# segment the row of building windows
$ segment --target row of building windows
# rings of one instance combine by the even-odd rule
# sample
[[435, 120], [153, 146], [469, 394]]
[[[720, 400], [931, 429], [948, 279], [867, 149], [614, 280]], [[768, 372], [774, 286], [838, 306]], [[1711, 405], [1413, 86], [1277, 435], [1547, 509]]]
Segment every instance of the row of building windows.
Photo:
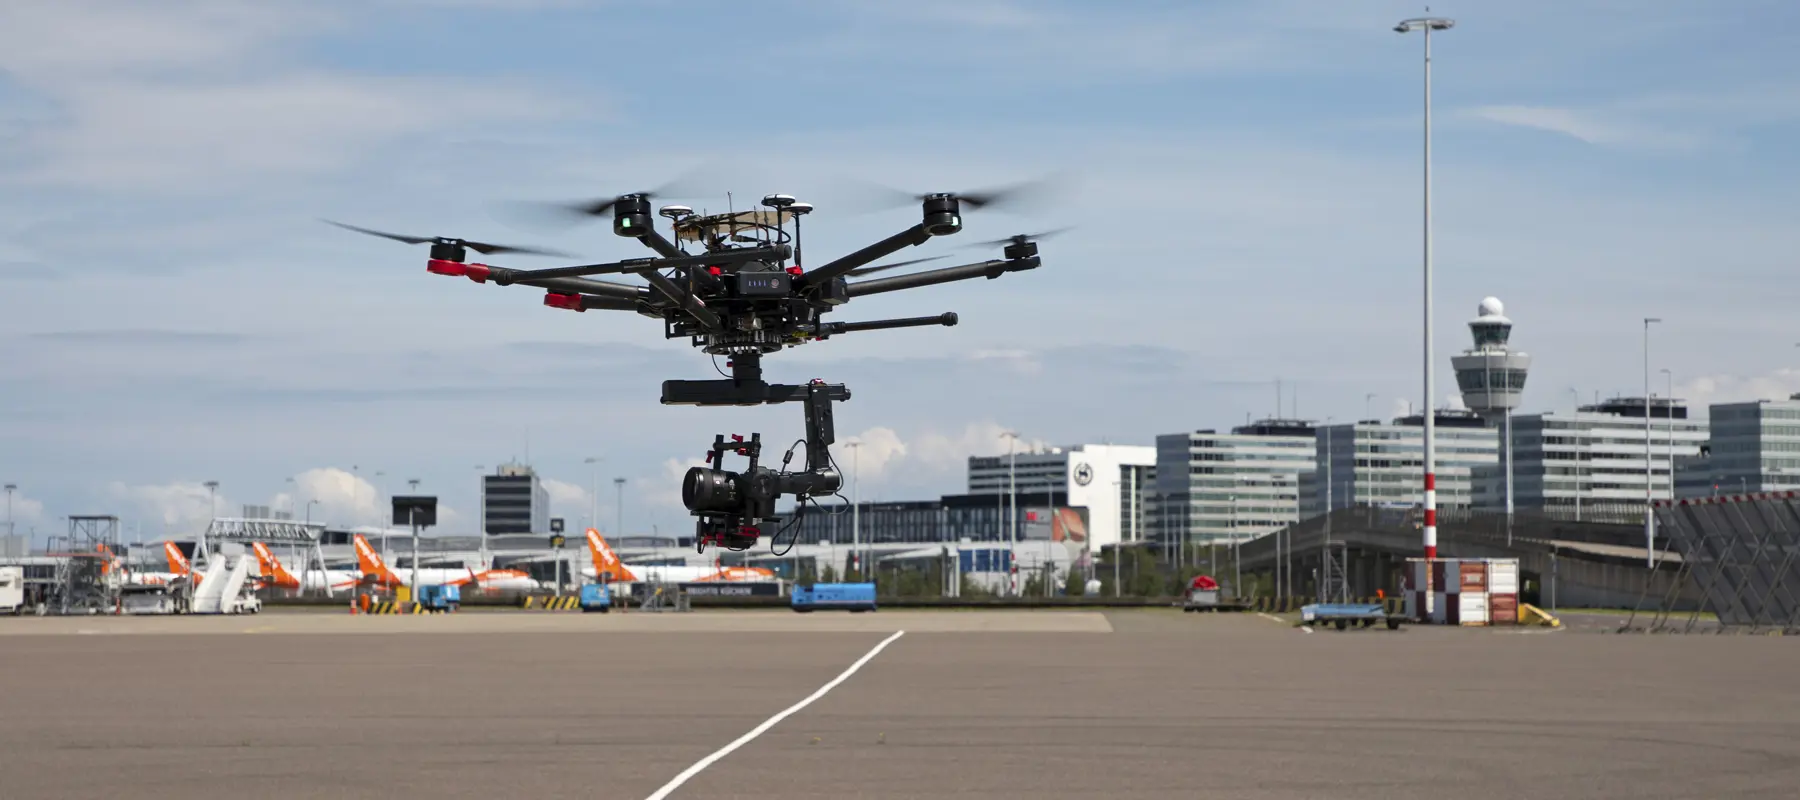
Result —
[[1528, 372], [1523, 369], [1499, 368], [1500, 369], [1458, 370], [1456, 376], [1459, 387], [1463, 392], [1473, 392], [1521, 390], [1525, 387]]

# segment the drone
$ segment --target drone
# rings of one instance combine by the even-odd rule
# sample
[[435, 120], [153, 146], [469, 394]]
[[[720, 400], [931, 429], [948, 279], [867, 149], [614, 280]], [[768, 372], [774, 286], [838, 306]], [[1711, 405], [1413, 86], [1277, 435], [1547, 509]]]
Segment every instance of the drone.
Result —
[[[658, 255], [597, 264], [524, 270], [471, 262], [467, 254], [567, 256], [550, 250], [485, 243], [457, 238], [405, 236], [325, 220], [349, 230], [412, 244], [429, 244], [427, 272], [500, 286], [528, 286], [544, 290], [543, 305], [573, 312], [604, 310], [632, 312], [663, 321], [665, 339], [687, 338], [706, 354], [726, 357], [730, 375], [718, 380], [664, 380], [661, 401], [664, 405], [739, 406], [802, 402], [806, 412], [806, 470], [788, 472], [789, 450], [780, 470], [759, 466], [761, 435], [716, 437], [708, 456], [710, 466], [690, 469], [683, 482], [683, 502], [697, 519], [697, 545], [702, 552], [709, 543], [743, 551], [762, 537], [759, 522], [773, 521], [775, 499], [790, 493], [804, 506], [812, 497], [835, 495], [843, 481], [827, 449], [835, 440], [831, 403], [851, 397], [846, 386], [814, 380], [802, 385], [769, 384], [762, 377], [762, 356], [847, 333], [912, 327], [957, 325], [957, 314], [845, 322], [822, 319], [858, 297], [1029, 270], [1040, 267], [1037, 241], [1067, 229], [1017, 235], [971, 246], [1002, 248], [999, 258], [878, 278], [852, 279], [948, 257], [938, 256], [870, 266], [874, 261], [963, 230], [963, 208], [978, 209], [1005, 201], [1018, 189], [996, 191], [908, 195], [920, 204], [921, 221], [905, 230], [809, 270], [802, 266], [801, 220], [815, 207], [786, 194], [767, 194], [757, 209], [707, 214], [683, 205], [664, 205], [654, 213], [668, 220], [674, 241], [656, 230], [649, 191], [566, 205], [563, 209], [589, 218], [611, 214], [614, 234], [639, 241]], [[725, 471], [722, 460], [727, 452], [751, 459], [744, 473]], [[599, 275], [631, 275], [644, 279], [646, 286], [595, 279]]]

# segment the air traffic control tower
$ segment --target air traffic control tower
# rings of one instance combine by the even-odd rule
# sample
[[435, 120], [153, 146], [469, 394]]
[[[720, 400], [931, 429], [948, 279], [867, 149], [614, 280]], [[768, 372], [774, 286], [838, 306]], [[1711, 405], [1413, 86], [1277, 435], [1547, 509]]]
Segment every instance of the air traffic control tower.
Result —
[[1508, 347], [1513, 322], [1505, 316], [1503, 303], [1495, 297], [1487, 297], [1479, 304], [1478, 317], [1469, 322], [1474, 346], [1451, 360], [1466, 407], [1501, 429], [1500, 439], [1504, 476], [1505, 509], [1510, 519], [1513, 510], [1513, 440], [1511, 426], [1511, 415], [1519, 405], [1531, 357]]

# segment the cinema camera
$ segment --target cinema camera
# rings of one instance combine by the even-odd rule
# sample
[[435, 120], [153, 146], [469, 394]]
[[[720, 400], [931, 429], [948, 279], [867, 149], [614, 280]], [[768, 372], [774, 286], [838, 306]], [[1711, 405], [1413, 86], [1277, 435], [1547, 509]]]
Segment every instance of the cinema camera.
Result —
[[[712, 467], [691, 469], [684, 479], [683, 500], [697, 521], [698, 548], [711, 544], [745, 550], [763, 534], [758, 524], [774, 518], [774, 501], [791, 494], [802, 504], [837, 492], [842, 481], [828, 450], [833, 441], [832, 402], [850, 399], [847, 387], [815, 380], [803, 385], [769, 384], [762, 377], [762, 356], [843, 333], [958, 323], [957, 314], [850, 322], [826, 322], [822, 318], [858, 297], [1034, 269], [1040, 266], [1037, 241], [1065, 229], [978, 243], [974, 247], [1001, 247], [1001, 258], [880, 278], [850, 279], [947, 257], [943, 255], [872, 266], [876, 260], [963, 229], [963, 211], [1003, 205], [1028, 193], [1026, 185], [993, 191], [906, 195], [920, 205], [921, 221], [903, 231], [809, 271], [802, 267], [801, 221], [814, 207], [782, 193], [765, 196], [759, 209], [705, 215], [683, 205], [664, 205], [655, 214], [670, 220], [675, 242], [655, 230], [650, 199], [668, 190], [640, 192], [556, 207], [585, 217], [611, 215], [614, 234], [638, 240], [659, 256], [588, 265], [524, 270], [467, 262], [467, 253], [561, 255], [551, 251], [450, 238], [404, 236], [332, 222], [350, 230], [413, 244], [430, 244], [427, 271], [500, 286], [522, 285], [545, 289], [544, 305], [580, 313], [593, 309], [627, 311], [662, 320], [666, 338], [685, 338], [716, 359], [725, 355], [730, 372], [715, 380], [666, 380], [660, 401], [665, 405], [738, 406], [802, 402], [806, 411], [806, 466], [801, 472], [786, 471], [795, 450], [788, 449], [780, 471], [759, 466], [761, 435], [717, 437], [708, 456]], [[750, 457], [750, 468], [741, 474], [725, 471], [721, 462], [726, 451]], [[594, 275], [630, 275], [643, 279], [643, 285], [594, 280]], [[688, 253], [685, 243], [697, 243], [700, 252]]]

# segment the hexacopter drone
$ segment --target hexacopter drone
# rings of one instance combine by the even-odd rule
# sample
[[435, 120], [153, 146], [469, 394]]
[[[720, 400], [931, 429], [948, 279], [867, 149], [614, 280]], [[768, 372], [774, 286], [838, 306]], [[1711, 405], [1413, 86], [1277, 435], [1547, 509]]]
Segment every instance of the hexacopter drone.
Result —
[[[728, 356], [729, 379], [663, 381], [661, 402], [668, 405], [743, 406], [800, 401], [806, 405], [806, 470], [787, 472], [790, 449], [780, 471], [758, 466], [760, 434], [716, 438], [709, 454], [711, 468], [695, 467], [684, 478], [683, 501], [698, 520], [697, 545], [702, 551], [709, 542], [740, 550], [753, 545], [762, 532], [756, 523], [775, 519], [775, 501], [783, 494], [795, 495], [803, 510], [810, 497], [835, 494], [843, 483], [828, 450], [835, 439], [830, 402], [850, 399], [846, 386], [814, 380], [804, 385], [769, 384], [762, 379], [762, 355], [842, 333], [957, 323], [957, 314], [854, 322], [825, 322], [821, 318], [856, 297], [1033, 269], [1040, 265], [1036, 240], [1060, 231], [1016, 236], [977, 245], [1003, 247], [1002, 258], [888, 277], [852, 281], [848, 279], [945, 257], [939, 256], [874, 266], [864, 266], [908, 247], [962, 231], [962, 207], [977, 209], [1004, 201], [1017, 190], [974, 193], [936, 193], [913, 196], [921, 205], [922, 221], [906, 230], [808, 271], [801, 266], [800, 220], [814, 208], [784, 193], [765, 196], [760, 209], [701, 215], [682, 205], [665, 205], [656, 212], [671, 221], [675, 243], [655, 230], [648, 191], [568, 207], [589, 217], [612, 213], [614, 234], [641, 241], [659, 257], [526, 271], [468, 262], [466, 253], [560, 255], [551, 251], [440, 237], [404, 236], [332, 222], [343, 228], [413, 244], [429, 244], [428, 272], [502, 286], [521, 285], [545, 289], [544, 305], [580, 312], [595, 309], [630, 311], [664, 320], [665, 338], [687, 337], [707, 354]], [[743, 474], [724, 471], [721, 460], [727, 451], [750, 458]], [[640, 275], [648, 286], [594, 280], [591, 275]], [[675, 242], [698, 242], [701, 252], [691, 254]]]

